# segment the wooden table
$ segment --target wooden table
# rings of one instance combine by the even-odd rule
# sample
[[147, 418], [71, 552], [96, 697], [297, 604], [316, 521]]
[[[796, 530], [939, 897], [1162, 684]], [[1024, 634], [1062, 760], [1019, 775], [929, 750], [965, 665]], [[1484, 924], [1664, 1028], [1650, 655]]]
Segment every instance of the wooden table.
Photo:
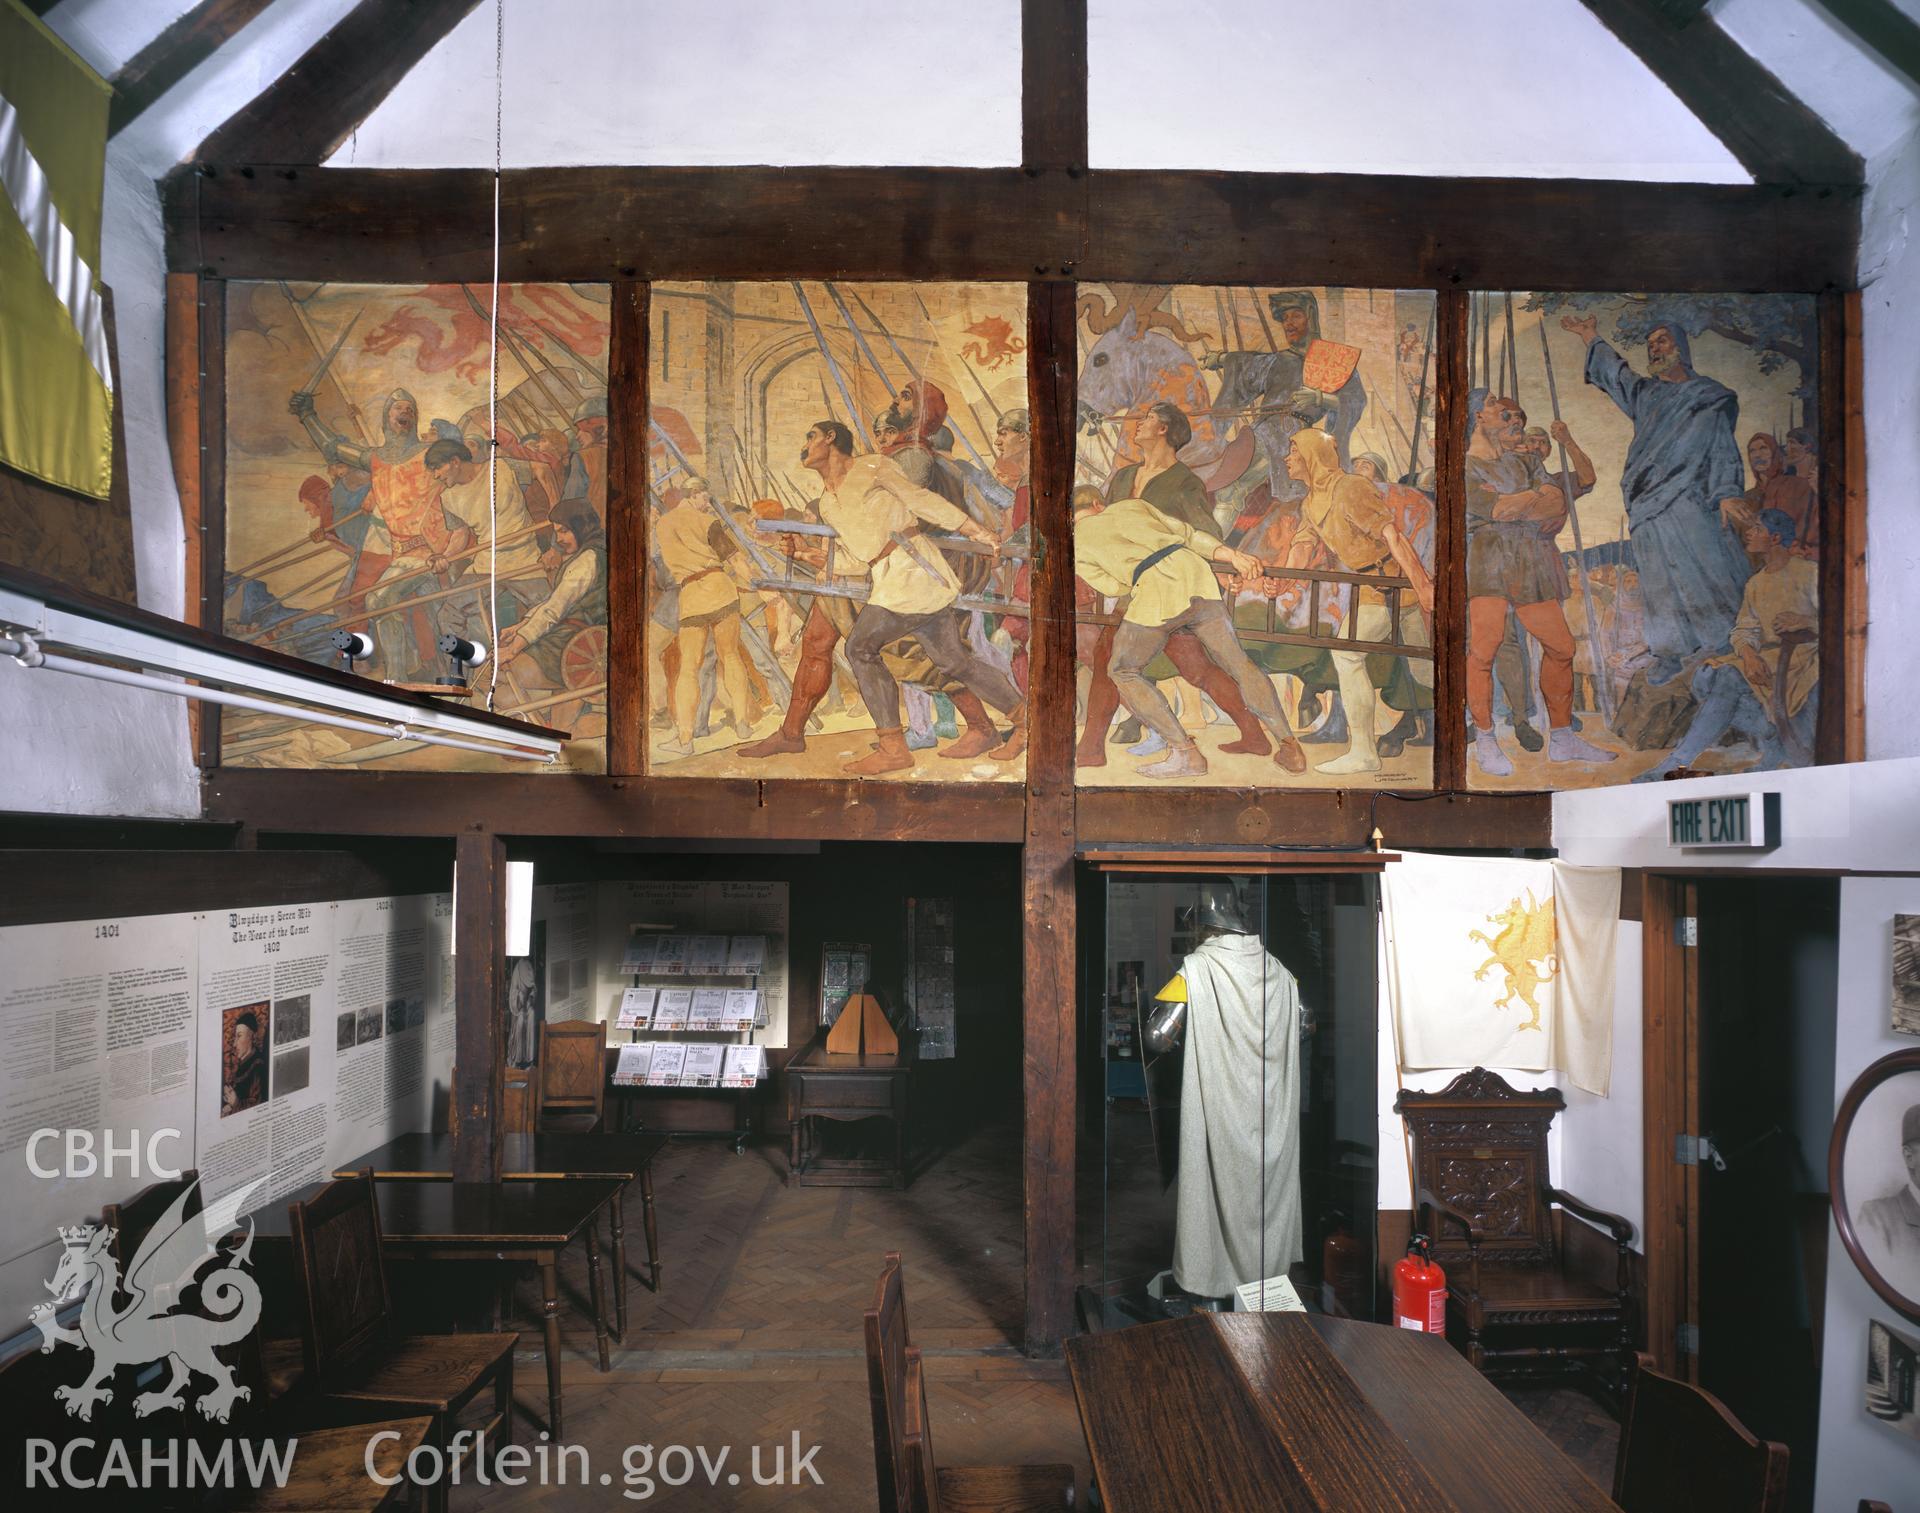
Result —
[[[785, 1068], [790, 1130], [789, 1180], [800, 1185], [905, 1187], [907, 1104], [913, 1054], [910, 1040], [895, 1054], [829, 1053], [822, 1033]], [[895, 1126], [892, 1159], [826, 1159], [817, 1154], [811, 1120], [853, 1121], [873, 1117], [889, 1117]]]
[[[615, 1279], [616, 1339], [623, 1342], [627, 1326], [626, 1290], [627, 1274], [623, 1211], [624, 1187], [637, 1177], [642, 1185], [643, 1215], [652, 1290], [659, 1293], [662, 1276], [650, 1163], [669, 1142], [667, 1134], [519, 1134], [503, 1138], [501, 1178], [511, 1181], [546, 1181], [609, 1177], [620, 1180], [609, 1205]], [[452, 1139], [449, 1133], [402, 1135], [344, 1165], [333, 1174], [338, 1178], [353, 1176], [371, 1167], [376, 1180], [452, 1180]]]
[[[498, 1263], [531, 1262], [539, 1267], [544, 1297], [544, 1340], [552, 1437], [558, 1441], [562, 1428], [557, 1256], [570, 1242], [585, 1237], [599, 1369], [610, 1370], [598, 1244], [593, 1220], [622, 1184], [619, 1178], [576, 1178], [567, 1180], [466, 1183], [438, 1180], [389, 1180], [376, 1183], [383, 1253], [404, 1260]], [[269, 1240], [291, 1240], [290, 1205], [312, 1197], [325, 1184], [316, 1184], [250, 1216], [256, 1235]]]
[[1404, 1510], [1614, 1510], [1614, 1503], [1440, 1337], [1317, 1315], [1278, 1313], [1202, 1314], [1070, 1340], [1067, 1355], [1103, 1505], [1113, 1513], [1220, 1513], [1366, 1509], [1394, 1513]]

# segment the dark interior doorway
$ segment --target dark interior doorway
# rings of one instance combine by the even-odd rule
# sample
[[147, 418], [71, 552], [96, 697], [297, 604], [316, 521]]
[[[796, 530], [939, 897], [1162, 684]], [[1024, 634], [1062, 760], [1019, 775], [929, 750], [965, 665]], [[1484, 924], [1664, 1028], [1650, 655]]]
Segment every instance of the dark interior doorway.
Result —
[[1698, 1125], [1714, 1146], [1699, 1167], [1697, 1274], [1698, 1379], [1754, 1433], [1790, 1446], [1793, 1508], [1813, 1508], [1827, 1230], [1826, 1149], [1833, 1116], [1839, 886], [1833, 877], [1702, 878], [1698, 884]]

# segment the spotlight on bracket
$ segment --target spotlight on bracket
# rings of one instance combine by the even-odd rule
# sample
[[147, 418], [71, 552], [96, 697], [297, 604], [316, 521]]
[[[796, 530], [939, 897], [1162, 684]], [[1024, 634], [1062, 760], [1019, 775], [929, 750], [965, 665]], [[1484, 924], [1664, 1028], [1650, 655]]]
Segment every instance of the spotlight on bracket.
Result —
[[341, 671], [351, 673], [355, 662], [365, 660], [373, 654], [374, 646], [372, 638], [364, 632], [337, 630], [330, 635], [330, 645], [339, 654]]
[[443, 687], [466, 688], [468, 674], [485, 662], [488, 652], [485, 644], [448, 634], [439, 637], [438, 649], [450, 659], [451, 669], [434, 681]]

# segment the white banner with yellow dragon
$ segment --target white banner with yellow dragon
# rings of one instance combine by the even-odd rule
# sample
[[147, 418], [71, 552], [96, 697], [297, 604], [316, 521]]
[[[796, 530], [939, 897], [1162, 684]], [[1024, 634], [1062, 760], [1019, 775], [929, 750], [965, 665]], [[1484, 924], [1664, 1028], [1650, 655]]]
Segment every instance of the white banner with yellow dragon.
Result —
[[1409, 853], [1386, 869], [1384, 889], [1385, 980], [1397, 1041], [1397, 1062], [1403, 1071], [1483, 1066], [1517, 1071], [1562, 1069], [1578, 1087], [1604, 1095], [1609, 1087], [1615, 946], [1619, 895], [1619, 869], [1574, 868], [1546, 860], [1467, 858]]

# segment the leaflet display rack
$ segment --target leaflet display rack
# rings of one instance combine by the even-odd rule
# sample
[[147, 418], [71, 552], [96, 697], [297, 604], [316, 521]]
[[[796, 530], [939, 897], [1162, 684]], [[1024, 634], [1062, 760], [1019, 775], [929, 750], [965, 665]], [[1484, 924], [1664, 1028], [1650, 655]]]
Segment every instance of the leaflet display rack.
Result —
[[634, 926], [620, 968], [632, 983], [622, 992], [613, 1029], [629, 1031], [629, 1044], [620, 1046], [610, 1084], [620, 1098], [622, 1128], [645, 1128], [633, 1096], [644, 1089], [696, 1095], [707, 1091], [734, 1098], [734, 1126], [726, 1130], [666, 1129], [672, 1134], [716, 1134], [732, 1140], [736, 1154], [743, 1152], [751, 1130], [753, 1089], [768, 1075], [767, 1057], [756, 1036], [767, 1024], [767, 997], [762, 986], [769, 946], [766, 934], [697, 933], [664, 926]]

